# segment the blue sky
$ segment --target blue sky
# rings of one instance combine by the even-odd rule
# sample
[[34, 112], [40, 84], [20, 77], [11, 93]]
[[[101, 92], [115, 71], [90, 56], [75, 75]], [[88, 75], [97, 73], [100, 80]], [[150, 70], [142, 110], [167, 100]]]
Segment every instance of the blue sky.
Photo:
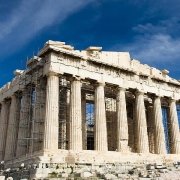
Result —
[[132, 57], [150, 65], [162, 69], [166, 68], [170, 70], [170, 75], [175, 78], [180, 79], [180, 0], [174, 0], [100, 0], [16, 0], [0, 0], [0, 86], [12, 79], [14, 69], [24, 69], [27, 57], [33, 57], [48, 39], [55, 40], [64, 41], [72, 45], [77, 49], [84, 49], [91, 45], [102, 46], [104, 50], [125, 51], [130, 51]]

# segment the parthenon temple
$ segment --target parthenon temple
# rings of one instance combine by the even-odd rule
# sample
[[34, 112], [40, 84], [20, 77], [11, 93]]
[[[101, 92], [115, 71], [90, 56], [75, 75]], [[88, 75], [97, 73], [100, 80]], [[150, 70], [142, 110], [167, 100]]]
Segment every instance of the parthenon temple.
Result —
[[15, 77], [0, 89], [0, 161], [4, 161], [7, 167], [20, 163], [30, 164], [35, 163], [39, 165], [51, 163], [65, 163], [69, 164], [88, 163], [120, 162], [125, 160], [134, 161], [138, 159], [151, 161], [159, 158], [180, 159], [180, 115], [180, 82], [170, 77], [168, 69], [160, 70], [141, 63], [130, 56], [129, 52], [117, 52], [103, 51], [101, 47], [90, 46], [85, 50], [75, 50], [73, 46], [65, 44], [64, 42], [48, 40], [38, 54], [27, 61], [27, 68], [24, 70], [14, 70]]

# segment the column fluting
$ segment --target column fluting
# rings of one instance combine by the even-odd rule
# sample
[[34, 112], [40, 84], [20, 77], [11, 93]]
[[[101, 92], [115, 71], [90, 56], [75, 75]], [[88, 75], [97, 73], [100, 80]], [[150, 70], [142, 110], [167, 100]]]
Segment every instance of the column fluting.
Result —
[[154, 128], [155, 134], [155, 153], [158, 154], [166, 154], [166, 147], [165, 138], [163, 122], [162, 111], [161, 105], [161, 101], [160, 97], [155, 97], [153, 104], [154, 118], [154, 124], [155, 130]]
[[6, 142], [7, 132], [8, 122], [9, 114], [8, 116], [9, 112], [9, 104], [10, 106], [9, 102], [5, 101], [4, 100], [1, 104], [1, 108], [0, 123], [0, 160], [4, 160], [5, 150]]
[[32, 136], [33, 138], [31, 152], [35, 152], [41, 150], [42, 150], [43, 146], [43, 142], [44, 126], [45, 111], [46, 93], [46, 83], [45, 79], [41, 78], [40, 78], [35, 86], [35, 95], [36, 93], [34, 108], [33, 120], [32, 127], [33, 125], [32, 132]]
[[153, 106], [149, 105], [151, 106], [148, 106], [147, 111], [147, 121], [148, 133], [149, 145], [149, 149], [150, 153], [155, 153], [155, 140], [154, 125], [154, 117]]
[[178, 118], [176, 105], [176, 101], [172, 99], [170, 102], [169, 111], [169, 119], [170, 131], [171, 139], [170, 137], [171, 141], [171, 153], [174, 154], [180, 154], [180, 136], [179, 127]]
[[106, 116], [105, 101], [104, 88], [105, 84], [103, 83], [99, 83], [96, 88], [95, 91], [95, 150], [102, 151], [108, 151], [107, 136], [107, 131]]
[[117, 96], [116, 100], [117, 114], [117, 151], [121, 152], [125, 152], [128, 151], [128, 126], [127, 115], [126, 104], [125, 89], [123, 88], [118, 88]]
[[87, 131], [86, 116], [86, 93], [84, 92], [82, 92], [82, 106], [81, 104], [82, 108], [82, 131], [83, 137], [82, 135], [83, 143], [83, 150], [87, 150]]
[[147, 126], [146, 115], [144, 101], [144, 94], [145, 93], [137, 91], [139, 92], [136, 92], [136, 107], [135, 105], [136, 111], [136, 118], [137, 134], [137, 152], [140, 153], [149, 153], [149, 145], [148, 141]]
[[17, 143], [16, 156], [18, 157], [22, 155], [24, 155], [28, 153], [29, 144], [30, 140], [30, 127], [29, 127], [31, 122], [30, 121], [30, 108], [31, 100], [30, 93], [28, 88], [25, 88], [22, 93], [21, 103], [20, 108], [20, 116], [18, 130], [18, 138]]
[[9, 160], [15, 157], [16, 151], [17, 138], [19, 122], [20, 110], [20, 102], [19, 98], [15, 95], [14, 94], [11, 98], [11, 102], [9, 115], [9, 119], [7, 133], [6, 145], [5, 152], [5, 160]]
[[81, 151], [82, 149], [82, 122], [81, 97], [81, 83], [80, 78], [73, 78], [71, 82], [71, 86], [70, 103], [70, 140], [69, 144], [70, 150]]
[[44, 140], [43, 149], [46, 150], [57, 150], [58, 148], [58, 133], [59, 127], [58, 129], [59, 119], [59, 78], [58, 74], [52, 73], [50, 73], [47, 78], [46, 95], [46, 100], [45, 119], [45, 123], [44, 136]]

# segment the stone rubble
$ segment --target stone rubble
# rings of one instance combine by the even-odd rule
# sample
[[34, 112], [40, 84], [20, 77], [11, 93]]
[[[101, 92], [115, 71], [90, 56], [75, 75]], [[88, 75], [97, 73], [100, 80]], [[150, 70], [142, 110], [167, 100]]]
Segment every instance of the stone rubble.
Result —
[[[149, 180], [147, 179], [154, 180], [165, 180], [163, 179], [169, 180], [173, 179], [174, 180], [179, 180], [180, 178], [180, 162], [175, 162], [168, 164], [168, 163], [134, 164], [124, 163], [114, 164], [88, 165], [84, 164], [78, 165], [74, 165], [66, 167], [62, 165], [62, 167], [59, 166], [46, 168], [46, 172], [48, 172], [47, 177], [48, 178], [36, 177], [28, 177], [27, 174], [32, 174], [32, 172], [27, 173], [27, 169], [20, 169], [5, 171], [1, 172], [0, 180], [4, 180], [6, 176], [6, 180], [17, 180], [21, 179], [44, 180], [52, 179], [63, 180], [67, 179], [68, 180], [84, 180], [82, 179], [87, 180], [91, 179], [94, 180], [98, 179], [113, 180], [119, 179], [122, 180]], [[20, 175], [16, 172], [19, 171]], [[37, 168], [38, 171], [41, 168]]]

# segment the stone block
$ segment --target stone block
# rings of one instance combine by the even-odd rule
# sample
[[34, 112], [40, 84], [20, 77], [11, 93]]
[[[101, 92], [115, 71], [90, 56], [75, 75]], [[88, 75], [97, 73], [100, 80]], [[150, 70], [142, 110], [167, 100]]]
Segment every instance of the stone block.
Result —
[[88, 172], [83, 172], [81, 173], [81, 177], [88, 178], [88, 177], [92, 177], [94, 175], [92, 173], [87, 171]]
[[166, 169], [158, 169], [158, 172], [163, 173], [167, 173], [169, 171]]
[[106, 180], [111, 180], [118, 179], [116, 178], [118, 177], [113, 174], [105, 174], [104, 177]]
[[161, 163], [156, 163], [155, 166], [156, 169], [165, 169], [166, 167]]
[[150, 164], [149, 163], [146, 167], [147, 170], [151, 170], [155, 169], [154, 165]]
[[62, 173], [61, 176], [63, 178], [68, 178], [68, 174], [66, 173]]
[[81, 177], [81, 173], [75, 173], [74, 176], [76, 178]]

